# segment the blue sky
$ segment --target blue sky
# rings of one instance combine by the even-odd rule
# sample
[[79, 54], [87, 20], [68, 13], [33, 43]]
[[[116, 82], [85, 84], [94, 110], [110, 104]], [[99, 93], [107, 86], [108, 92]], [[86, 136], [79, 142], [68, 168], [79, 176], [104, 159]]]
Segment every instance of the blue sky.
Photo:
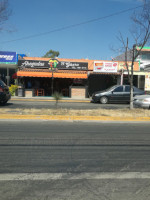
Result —
[[[0, 51], [15, 51], [18, 53], [24, 53], [29, 56], [38, 57], [42, 56], [51, 49], [61, 52], [59, 57], [64, 58], [74, 58], [78, 59], [83, 58], [98, 60], [102, 59], [109, 60], [117, 55], [110, 47], [117, 49], [121, 46], [117, 38], [120, 31], [125, 37], [130, 35], [129, 30], [131, 27], [131, 22], [130, 17], [133, 11], [126, 12], [121, 14], [84, 24], [83, 25], [58, 31], [53, 31], [61, 28], [103, 17], [128, 9], [142, 5], [140, 0], [10, 0], [10, 7], [12, 10], [12, 15], [5, 26], [6, 29], [14, 30], [11, 32], [6, 31], [0, 32]], [[36, 35], [37, 33], [42, 36], [34, 37], [30, 37], [29, 39], [25, 39], [25, 37]], [[132, 42], [131, 38], [128, 39]], [[50, 33], [44, 34], [46, 32]]]

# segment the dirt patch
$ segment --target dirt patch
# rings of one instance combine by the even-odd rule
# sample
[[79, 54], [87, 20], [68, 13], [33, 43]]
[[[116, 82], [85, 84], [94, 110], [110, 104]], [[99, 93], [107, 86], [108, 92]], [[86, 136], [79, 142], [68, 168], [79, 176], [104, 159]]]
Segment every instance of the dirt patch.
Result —
[[8, 109], [2, 109], [1, 111], [0, 109], [0, 114], [10, 114], [27, 115], [53, 115], [76, 116], [105, 116], [118, 117], [122, 118], [123, 117], [131, 117], [135, 118], [140, 117], [150, 117], [150, 110], [142, 109], [135, 109], [131, 110], [127, 109], [119, 109], [115, 110], [101, 109], [83, 110], [64, 109], [40, 109], [42, 110], [36, 109], [14, 109], [16, 110]]

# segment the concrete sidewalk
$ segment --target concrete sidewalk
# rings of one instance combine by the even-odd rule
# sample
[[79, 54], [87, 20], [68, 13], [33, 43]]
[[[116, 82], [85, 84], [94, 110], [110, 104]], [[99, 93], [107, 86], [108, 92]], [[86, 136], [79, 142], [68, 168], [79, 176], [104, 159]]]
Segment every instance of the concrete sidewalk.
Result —
[[[22, 100], [23, 102], [23, 100], [27, 101], [25, 100], [32, 101], [54, 101], [56, 100], [52, 97], [41, 97], [43, 96], [36, 97], [38, 96], [34, 97], [23, 97], [13, 96], [12, 95], [11, 100], [19, 100], [17, 101]], [[58, 101], [63, 102], [91, 102], [91, 98], [83, 98], [79, 99], [63, 97], [61, 100]]]

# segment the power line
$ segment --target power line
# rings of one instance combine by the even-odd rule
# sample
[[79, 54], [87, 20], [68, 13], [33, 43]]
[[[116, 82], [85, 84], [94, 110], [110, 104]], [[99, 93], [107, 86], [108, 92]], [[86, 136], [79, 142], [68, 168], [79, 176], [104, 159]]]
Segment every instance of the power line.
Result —
[[84, 25], [90, 23], [91, 23], [105, 19], [118, 15], [134, 10], [140, 8], [144, 6], [136, 6], [138, 7], [131, 8], [124, 10], [114, 13], [111, 14], [106, 16], [97, 18], [82, 22], [79, 23], [66, 26], [56, 29], [46, 32], [41, 33], [28, 36], [12, 40], [1, 42], [0, 42], [1, 44], [13, 42], [21, 40], [23, 40], [37, 37], [49, 34], [56, 32], [59, 32], [64, 30], [73, 28]]

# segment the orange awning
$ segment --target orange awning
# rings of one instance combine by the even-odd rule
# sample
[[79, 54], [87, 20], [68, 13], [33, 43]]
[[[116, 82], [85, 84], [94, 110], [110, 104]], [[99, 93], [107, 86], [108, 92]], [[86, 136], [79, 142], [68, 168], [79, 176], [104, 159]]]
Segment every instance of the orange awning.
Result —
[[[18, 71], [17, 74], [18, 77], [52, 77], [52, 72], [39, 72], [23, 71]], [[54, 78], [76, 78], [83, 79], [87, 79], [87, 74], [83, 73], [60, 73], [54, 72], [53, 75]]]

